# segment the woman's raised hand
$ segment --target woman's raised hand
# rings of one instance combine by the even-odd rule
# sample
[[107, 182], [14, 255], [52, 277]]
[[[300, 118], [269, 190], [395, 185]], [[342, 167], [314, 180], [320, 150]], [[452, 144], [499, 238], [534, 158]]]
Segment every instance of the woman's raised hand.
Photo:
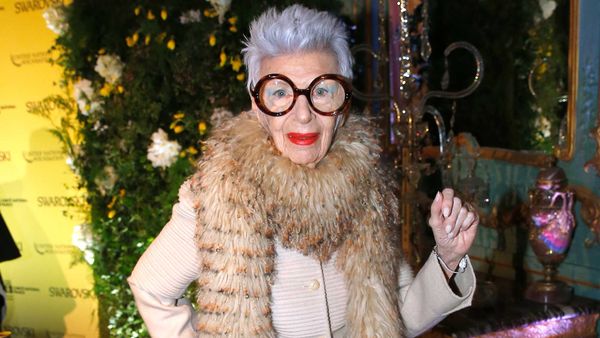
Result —
[[474, 208], [457, 197], [452, 189], [447, 188], [437, 193], [431, 205], [431, 214], [428, 223], [432, 228], [439, 256], [450, 269], [455, 270], [459, 262], [466, 254], [474, 241], [479, 220], [479, 216]]

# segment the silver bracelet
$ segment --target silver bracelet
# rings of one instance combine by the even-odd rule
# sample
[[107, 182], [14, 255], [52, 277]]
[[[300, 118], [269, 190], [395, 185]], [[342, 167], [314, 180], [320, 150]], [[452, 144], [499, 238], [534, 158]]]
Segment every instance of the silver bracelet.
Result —
[[436, 244], [433, 248], [433, 252], [440, 263], [445, 270], [451, 273], [462, 273], [466, 270], [467, 266], [467, 261], [468, 255], [466, 254], [462, 257], [458, 264], [458, 266], [457, 270], [453, 270], [449, 268], [449, 267], [444, 261], [439, 254], [437, 250], [437, 246]]

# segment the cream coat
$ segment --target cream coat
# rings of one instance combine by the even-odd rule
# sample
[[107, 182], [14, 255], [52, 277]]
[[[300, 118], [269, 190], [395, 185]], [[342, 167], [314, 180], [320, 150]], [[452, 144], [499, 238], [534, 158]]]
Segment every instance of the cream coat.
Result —
[[[193, 283], [199, 276], [197, 269], [199, 260], [193, 237], [195, 232], [195, 214], [193, 208], [193, 196], [189, 190], [189, 181], [180, 188], [179, 203], [175, 204], [171, 219], [140, 259], [128, 280], [139, 311], [152, 337], [198, 337], [193, 328], [194, 311], [188, 300], [182, 297], [189, 284]], [[407, 274], [402, 275], [410, 278], [399, 281], [401, 300], [399, 307], [409, 337], [415, 336], [435, 325], [449, 314], [471, 305], [475, 284], [475, 277], [470, 262], [466, 271], [456, 276], [455, 281], [462, 296], [455, 294], [449, 287], [445, 279], [444, 273], [432, 254], [414, 278]], [[282, 325], [294, 328], [295, 318], [280, 318], [275, 310], [272, 316], [275, 328]], [[313, 324], [314, 337], [326, 335], [327, 328]], [[343, 328], [336, 328], [335, 337], [344, 337]], [[300, 290], [289, 289], [285, 292], [293, 296]], [[304, 309], [295, 309], [298, 314]], [[280, 298], [273, 301], [278, 302], [284, 300]], [[295, 337], [309, 337], [301, 334]]]
[[[300, 272], [322, 269], [309, 260], [328, 262], [336, 255], [335, 264], [320, 283], [339, 286], [345, 292], [337, 294], [330, 287], [323, 295], [328, 304], [339, 304], [346, 316], [331, 325], [338, 333], [358, 337], [391, 337], [403, 335], [405, 324], [410, 334], [430, 325], [448, 312], [436, 313], [414, 330], [407, 322], [404, 304], [410, 304], [409, 291], [414, 288], [412, 273], [398, 255], [394, 230], [397, 223], [398, 204], [390, 184], [394, 180], [378, 163], [379, 151], [374, 131], [364, 119], [354, 116], [340, 132], [330, 151], [315, 170], [295, 165], [275, 152], [262, 129], [251, 116], [242, 114], [216, 133], [207, 143], [208, 149], [191, 186], [194, 208], [198, 213], [195, 236], [188, 234], [181, 238], [180, 244], [195, 237], [197, 250], [191, 249], [196, 267], [181, 270], [186, 275], [196, 275], [200, 287], [197, 301], [202, 312], [194, 326], [210, 336], [229, 332], [237, 336], [275, 336], [279, 325], [281, 332], [296, 332], [282, 329], [301, 318], [284, 318], [285, 307], [292, 307], [301, 314], [320, 312], [313, 305], [290, 302], [299, 292], [289, 282], [276, 288], [278, 280], [286, 280], [285, 275], [280, 276], [277, 267], [298, 267]], [[179, 250], [163, 253], [158, 252], [150, 255], [172, 266]], [[464, 298], [470, 303], [474, 281], [473, 277], [467, 287]], [[177, 285], [186, 286], [189, 281], [176, 279], [166, 286]], [[433, 304], [421, 303], [424, 307], [418, 314], [428, 313]], [[424, 270], [438, 263], [430, 259]], [[442, 273], [442, 287], [449, 289]], [[271, 295], [271, 285], [280, 292]], [[152, 278], [162, 271], [159, 265]], [[271, 314], [272, 309], [279, 309], [280, 314]], [[293, 258], [304, 256], [304, 263]], [[185, 255], [182, 262], [192, 260]], [[315, 332], [324, 331], [316, 327]]]

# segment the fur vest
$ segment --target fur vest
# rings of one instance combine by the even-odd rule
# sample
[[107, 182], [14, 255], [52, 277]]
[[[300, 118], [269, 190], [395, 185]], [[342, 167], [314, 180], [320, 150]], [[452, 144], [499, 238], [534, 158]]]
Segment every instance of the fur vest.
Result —
[[344, 275], [348, 292], [346, 329], [350, 337], [397, 337], [405, 334], [398, 307], [398, 272], [401, 258], [398, 246], [398, 201], [394, 191], [394, 179], [380, 167], [376, 129], [364, 118], [352, 116], [339, 130], [327, 155], [313, 169], [292, 163], [288, 158], [281, 156], [268, 135], [251, 113], [243, 113], [216, 129], [206, 144], [206, 149], [192, 180], [197, 209], [197, 226], [196, 238], [201, 260], [197, 299], [199, 314], [196, 328], [202, 337], [218, 336], [245, 337], [276, 337], [271, 321], [270, 292], [274, 276], [275, 238], [279, 239], [284, 247], [292, 248], [325, 263], [337, 250], [336, 266]]

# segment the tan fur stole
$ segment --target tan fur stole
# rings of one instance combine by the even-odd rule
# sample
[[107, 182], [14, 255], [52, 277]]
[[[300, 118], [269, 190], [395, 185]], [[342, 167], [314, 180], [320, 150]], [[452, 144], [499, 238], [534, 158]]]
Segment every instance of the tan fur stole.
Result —
[[295, 164], [279, 154], [264, 130], [250, 113], [243, 113], [217, 130], [207, 142], [207, 148], [192, 181], [198, 207], [197, 243], [202, 264], [197, 301], [199, 310], [198, 329], [202, 336], [276, 336], [271, 321], [270, 296], [275, 256], [274, 238], [278, 238], [283, 246], [294, 249], [325, 262], [338, 250], [336, 265], [344, 274], [348, 289], [347, 332], [350, 337], [402, 337], [404, 330], [398, 307], [398, 271], [401, 257], [397, 248], [398, 202], [392, 188], [394, 180], [379, 167], [380, 148], [377, 143], [375, 130], [366, 119], [352, 116], [338, 132], [329, 153], [314, 169]]

